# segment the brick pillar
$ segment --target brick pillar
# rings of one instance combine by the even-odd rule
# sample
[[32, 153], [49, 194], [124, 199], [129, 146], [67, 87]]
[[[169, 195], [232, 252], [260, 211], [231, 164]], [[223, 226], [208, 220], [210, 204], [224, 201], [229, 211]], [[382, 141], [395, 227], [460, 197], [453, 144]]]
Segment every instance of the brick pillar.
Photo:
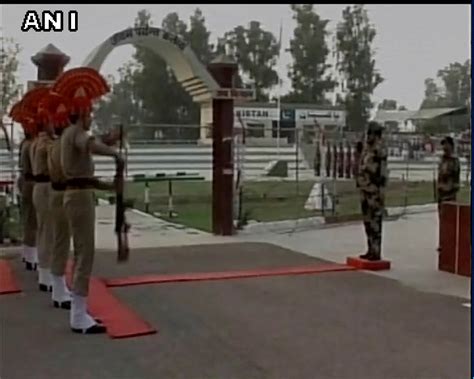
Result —
[[[214, 234], [227, 236], [232, 235], [234, 231], [233, 218], [233, 189], [234, 185], [233, 172], [233, 131], [234, 115], [233, 109], [234, 105], [233, 99], [213, 99], [212, 106], [213, 125], [212, 129], [213, 149], [213, 175], [212, 228]], [[224, 55], [220, 55], [208, 65], [208, 69], [219, 85], [223, 88], [230, 88], [234, 87], [234, 78], [237, 72], [237, 64], [228, 57]]]
[[70, 61], [70, 57], [65, 54], [53, 45], [49, 43], [47, 46], [31, 57], [32, 62], [37, 66], [37, 81], [53, 81], [62, 73], [64, 68]]

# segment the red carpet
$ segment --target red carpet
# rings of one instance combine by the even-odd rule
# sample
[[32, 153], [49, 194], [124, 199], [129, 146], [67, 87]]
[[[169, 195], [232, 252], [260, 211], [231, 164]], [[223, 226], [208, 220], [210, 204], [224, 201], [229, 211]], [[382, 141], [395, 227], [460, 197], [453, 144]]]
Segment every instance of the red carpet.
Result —
[[101, 319], [103, 323], [107, 328], [107, 332], [111, 338], [126, 338], [151, 334], [158, 332], [144, 321], [133, 311], [118, 300], [107, 288], [104, 282], [96, 278], [91, 278], [90, 285], [90, 295], [88, 300], [89, 310], [94, 317]]
[[[144, 321], [133, 311], [117, 299], [107, 288], [106, 284], [100, 279], [92, 277], [90, 280], [88, 304], [89, 311], [93, 317], [100, 319], [107, 328], [108, 335], [112, 338], [127, 338], [153, 334], [158, 331]], [[71, 282], [72, 263], [68, 261], [67, 273], [69, 287]]]
[[218, 280], [249, 278], [271, 276], [312, 274], [336, 271], [346, 271], [355, 270], [355, 268], [338, 264], [319, 264], [319, 265], [262, 269], [236, 271], [218, 272], [193, 273], [173, 274], [153, 274], [136, 276], [123, 278], [109, 279], [104, 279], [107, 286], [112, 287], [152, 284], [195, 281]]
[[18, 282], [15, 277], [8, 261], [4, 260], [0, 260], [0, 295], [17, 293], [21, 292]]

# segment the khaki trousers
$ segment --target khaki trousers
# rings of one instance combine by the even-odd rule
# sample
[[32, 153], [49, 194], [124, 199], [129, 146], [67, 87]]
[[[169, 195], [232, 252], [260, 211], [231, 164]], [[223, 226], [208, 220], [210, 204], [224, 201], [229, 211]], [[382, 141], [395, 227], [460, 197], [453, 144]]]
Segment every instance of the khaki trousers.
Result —
[[35, 208], [33, 202], [33, 190], [35, 183], [30, 181], [24, 183], [22, 187], [21, 200], [22, 223], [23, 225], [23, 245], [30, 247], [36, 247], [37, 222], [37, 217]]
[[64, 193], [64, 207], [68, 221], [73, 242], [74, 256], [74, 261], [73, 284], [72, 288], [74, 295], [84, 296], [88, 296], [89, 282], [92, 270], [95, 250], [95, 197], [93, 189], [68, 190]]
[[37, 220], [37, 244], [39, 267], [43, 269], [49, 269], [51, 262], [51, 256], [53, 244], [52, 245], [53, 240], [52, 217], [51, 211], [49, 205], [49, 201], [51, 186], [49, 182], [47, 183], [36, 183], [33, 190], [33, 203], [36, 210]]
[[65, 273], [66, 266], [70, 248], [70, 233], [68, 221], [63, 203], [64, 195], [64, 191], [59, 191], [52, 189], [50, 195], [50, 208], [53, 215], [52, 225], [53, 231], [53, 245], [51, 265], [51, 273], [56, 276], [63, 276]]

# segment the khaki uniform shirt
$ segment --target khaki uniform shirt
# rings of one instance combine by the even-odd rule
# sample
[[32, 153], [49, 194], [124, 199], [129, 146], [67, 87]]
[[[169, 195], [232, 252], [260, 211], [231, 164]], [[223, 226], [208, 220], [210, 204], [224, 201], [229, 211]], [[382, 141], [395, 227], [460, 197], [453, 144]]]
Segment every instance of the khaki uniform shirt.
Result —
[[47, 163], [49, 146], [52, 144], [53, 140], [46, 132], [40, 132], [35, 143], [32, 151], [33, 155], [32, 163], [33, 173], [35, 176], [40, 175], [49, 175], [48, 165]]
[[91, 152], [89, 146], [90, 139], [94, 138], [78, 125], [71, 125], [65, 129], [61, 137], [60, 148], [60, 154], [61, 164], [65, 179], [82, 178], [93, 178], [94, 174], [94, 165]]
[[30, 154], [30, 149], [32, 145], [33, 141], [31, 140], [24, 140], [21, 146], [19, 167], [20, 166], [23, 179], [26, 179], [27, 176], [29, 176], [33, 175], [32, 164], [31, 165]]
[[48, 168], [52, 183], [63, 183], [67, 180], [63, 172], [61, 164], [61, 138], [56, 138], [53, 142], [49, 147], [48, 156]]

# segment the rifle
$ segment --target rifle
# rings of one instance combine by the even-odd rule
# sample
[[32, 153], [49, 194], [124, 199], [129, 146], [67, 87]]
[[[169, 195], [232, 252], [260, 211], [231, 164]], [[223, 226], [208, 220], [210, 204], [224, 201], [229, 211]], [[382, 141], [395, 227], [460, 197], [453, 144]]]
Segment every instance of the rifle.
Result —
[[[118, 262], [124, 262], [128, 261], [129, 255], [128, 235], [129, 225], [126, 220], [124, 198], [123, 194], [124, 182], [124, 165], [123, 161], [118, 161], [116, 167], [115, 184], [116, 182], [116, 201], [115, 230], [117, 237], [118, 248], [117, 257]], [[119, 153], [122, 154], [123, 144], [123, 124], [119, 124]]]

